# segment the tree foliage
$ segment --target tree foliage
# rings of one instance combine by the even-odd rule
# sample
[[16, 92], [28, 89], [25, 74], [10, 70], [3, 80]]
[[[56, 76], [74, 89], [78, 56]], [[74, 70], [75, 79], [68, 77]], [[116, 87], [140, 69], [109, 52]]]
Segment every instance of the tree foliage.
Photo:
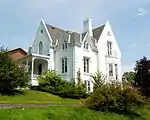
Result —
[[75, 85], [74, 83], [63, 80], [62, 81], [61, 75], [57, 74], [55, 70], [46, 70], [48, 71], [44, 71], [43, 74], [38, 77], [39, 85], [37, 88], [39, 90], [51, 93], [57, 95], [61, 96], [59, 97], [74, 98], [83, 98], [87, 96], [86, 92], [86, 88], [85, 88], [84, 84], [79, 84]]
[[81, 75], [80, 68], [77, 73], [77, 84], [80, 85], [82, 84]]
[[140, 89], [144, 95], [149, 96], [150, 96], [150, 60], [148, 58], [144, 57], [143, 58], [137, 61], [136, 64], [135, 68], [136, 74], [135, 81], [135, 85], [140, 88]]
[[91, 75], [92, 80], [91, 78], [91, 80], [94, 86], [93, 89], [94, 90], [97, 88], [101, 88], [101, 87], [106, 81], [106, 76], [105, 76], [99, 71], [97, 71], [97, 72]]
[[7, 50], [2, 47], [0, 49], [0, 88], [1, 92], [6, 91], [4, 90], [9, 90], [16, 89], [18, 87], [25, 87], [27, 86], [29, 81], [28, 74], [26, 72], [25, 73], [23, 69], [19, 68], [19, 66], [14, 63], [8, 53]]
[[96, 86], [92, 94], [88, 98], [86, 102], [87, 107], [88, 107], [95, 110], [99, 111], [103, 111], [120, 112], [133, 112], [135, 111], [137, 107], [142, 106], [146, 103], [144, 97], [142, 96], [141, 95], [138, 90], [132, 87], [127, 87], [123, 89], [121, 83], [116, 81], [103, 82], [105, 81], [103, 80], [107, 81], [106, 80], [99, 71], [94, 76], [93, 78], [95, 82], [94, 86]]
[[125, 72], [122, 77], [123, 78], [123, 82], [126, 82], [132, 85], [135, 83], [135, 77], [136, 73], [131, 71], [132, 72]]

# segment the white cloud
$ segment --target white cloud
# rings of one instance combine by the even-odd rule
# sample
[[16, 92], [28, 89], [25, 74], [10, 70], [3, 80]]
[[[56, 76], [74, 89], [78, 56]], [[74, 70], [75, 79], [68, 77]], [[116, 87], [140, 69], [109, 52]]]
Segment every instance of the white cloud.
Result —
[[141, 7], [139, 8], [138, 9], [136, 16], [138, 17], [142, 17], [148, 13], [149, 12], [145, 9]]

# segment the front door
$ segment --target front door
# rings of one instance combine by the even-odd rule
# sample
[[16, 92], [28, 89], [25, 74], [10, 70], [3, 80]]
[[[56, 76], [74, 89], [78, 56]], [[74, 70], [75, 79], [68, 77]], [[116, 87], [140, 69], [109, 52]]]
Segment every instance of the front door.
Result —
[[39, 64], [39, 76], [42, 72], [42, 64]]

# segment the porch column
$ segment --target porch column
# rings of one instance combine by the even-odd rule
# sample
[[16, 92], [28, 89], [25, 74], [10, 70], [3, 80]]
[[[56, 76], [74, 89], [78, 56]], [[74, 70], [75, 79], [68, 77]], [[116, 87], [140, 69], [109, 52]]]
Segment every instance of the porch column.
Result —
[[[33, 80], [33, 76], [34, 66], [34, 59], [36, 59], [32, 57], [32, 61], [31, 70], [31, 81]], [[31, 83], [32, 83], [33, 82], [31, 82]]]
[[50, 69], [51, 67], [50, 60], [46, 60], [47, 62], [47, 69]]

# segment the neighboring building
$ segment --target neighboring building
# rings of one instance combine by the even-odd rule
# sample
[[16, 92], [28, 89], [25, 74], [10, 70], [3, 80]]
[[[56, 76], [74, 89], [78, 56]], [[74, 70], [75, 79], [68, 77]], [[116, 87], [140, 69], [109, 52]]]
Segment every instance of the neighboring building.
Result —
[[15, 48], [17, 49], [13, 49], [8, 51], [10, 56], [11, 56], [12, 60], [16, 61], [26, 56], [27, 54], [27, 52], [21, 48]]
[[80, 33], [68, 31], [46, 24], [42, 19], [36, 34], [35, 39], [32, 45], [29, 49], [28, 55], [19, 61], [29, 66], [28, 69], [31, 74], [31, 85], [38, 85], [36, 78], [43, 70], [51, 69], [55, 69], [59, 74], [61, 74], [63, 79], [69, 81], [74, 79], [76, 83], [77, 73], [80, 68], [81, 75], [81, 79], [86, 83], [88, 91], [92, 91], [93, 86], [91, 81], [90, 74], [100, 71], [105, 75], [106, 75], [108, 80], [121, 80], [121, 53], [114, 35], [110, 25], [108, 21], [103, 25], [93, 29], [92, 26], [92, 19], [88, 19], [83, 22], [83, 33]]

